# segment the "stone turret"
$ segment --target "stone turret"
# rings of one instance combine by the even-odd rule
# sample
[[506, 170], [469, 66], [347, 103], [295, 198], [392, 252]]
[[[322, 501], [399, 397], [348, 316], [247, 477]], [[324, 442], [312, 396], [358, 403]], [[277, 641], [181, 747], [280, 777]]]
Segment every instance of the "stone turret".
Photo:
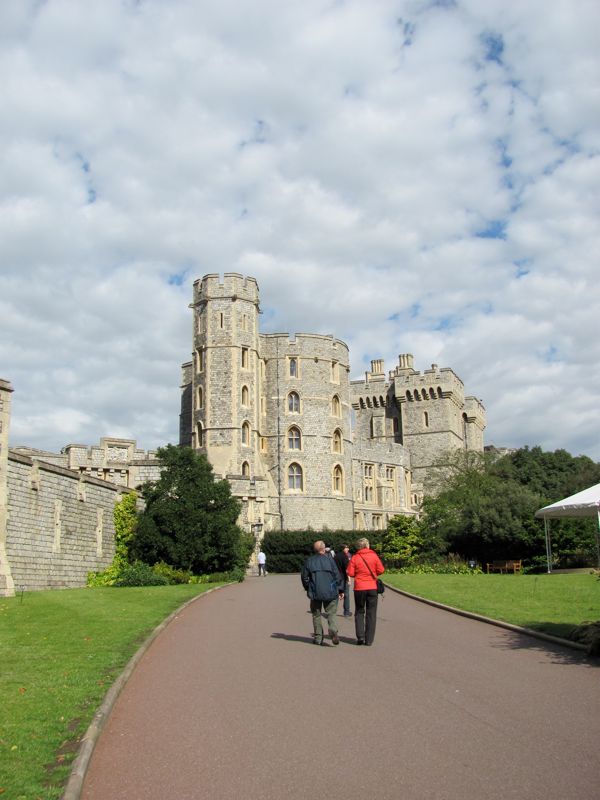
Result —
[[8, 518], [8, 442], [10, 419], [10, 411], [11, 395], [13, 391], [11, 384], [6, 380], [0, 378], [0, 596], [14, 596], [14, 583], [6, 551], [7, 524]]

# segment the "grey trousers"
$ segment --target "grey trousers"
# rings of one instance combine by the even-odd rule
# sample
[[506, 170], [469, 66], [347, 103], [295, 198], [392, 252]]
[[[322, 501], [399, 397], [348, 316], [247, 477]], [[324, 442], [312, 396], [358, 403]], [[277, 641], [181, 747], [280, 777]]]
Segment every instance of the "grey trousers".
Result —
[[314, 634], [317, 640], [323, 640], [322, 609], [327, 619], [329, 633], [334, 634], [338, 632], [336, 617], [337, 611], [338, 597], [330, 601], [310, 600], [310, 609], [312, 614]]

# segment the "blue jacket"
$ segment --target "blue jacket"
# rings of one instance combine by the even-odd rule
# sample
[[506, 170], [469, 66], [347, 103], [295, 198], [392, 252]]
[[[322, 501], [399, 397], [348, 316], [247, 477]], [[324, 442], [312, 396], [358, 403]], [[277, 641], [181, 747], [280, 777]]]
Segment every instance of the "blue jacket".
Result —
[[310, 599], [328, 602], [337, 598], [339, 593], [344, 591], [344, 580], [332, 556], [317, 554], [308, 557], [302, 568], [301, 575], [302, 584]]

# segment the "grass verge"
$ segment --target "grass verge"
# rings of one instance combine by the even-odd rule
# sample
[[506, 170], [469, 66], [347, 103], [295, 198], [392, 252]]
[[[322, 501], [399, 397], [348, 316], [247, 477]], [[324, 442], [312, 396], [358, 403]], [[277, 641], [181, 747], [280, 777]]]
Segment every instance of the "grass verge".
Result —
[[216, 584], [202, 584], [131, 588], [99, 588], [27, 593], [21, 598], [0, 598], [0, 794], [15, 800], [50, 800], [60, 797], [81, 737], [111, 684], [143, 641], [162, 620], [187, 600], [214, 588]]
[[395, 574], [385, 574], [386, 583], [419, 596], [461, 609], [565, 638], [580, 624], [600, 620], [600, 583], [596, 576], [583, 574], [561, 575], [497, 575]]

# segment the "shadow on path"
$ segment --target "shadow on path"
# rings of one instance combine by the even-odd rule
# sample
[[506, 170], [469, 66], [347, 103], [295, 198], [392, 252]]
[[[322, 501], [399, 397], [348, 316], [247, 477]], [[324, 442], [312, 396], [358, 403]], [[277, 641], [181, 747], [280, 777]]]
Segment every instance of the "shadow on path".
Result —
[[[583, 651], [572, 650], [565, 646], [516, 632], [505, 630], [502, 641], [492, 644], [492, 647], [504, 650], [527, 650], [544, 654], [551, 663], [563, 665], [581, 665], [594, 668], [600, 667], [600, 658], [591, 656]], [[535, 623], [526, 625], [535, 630]], [[544, 632], [551, 633], [546, 624]]]
[[[313, 636], [304, 636], [277, 632], [271, 633], [271, 638], [313, 645]], [[339, 638], [341, 643], [356, 645], [356, 639], [340, 635]], [[326, 645], [330, 645], [330, 642], [325, 638]]]

